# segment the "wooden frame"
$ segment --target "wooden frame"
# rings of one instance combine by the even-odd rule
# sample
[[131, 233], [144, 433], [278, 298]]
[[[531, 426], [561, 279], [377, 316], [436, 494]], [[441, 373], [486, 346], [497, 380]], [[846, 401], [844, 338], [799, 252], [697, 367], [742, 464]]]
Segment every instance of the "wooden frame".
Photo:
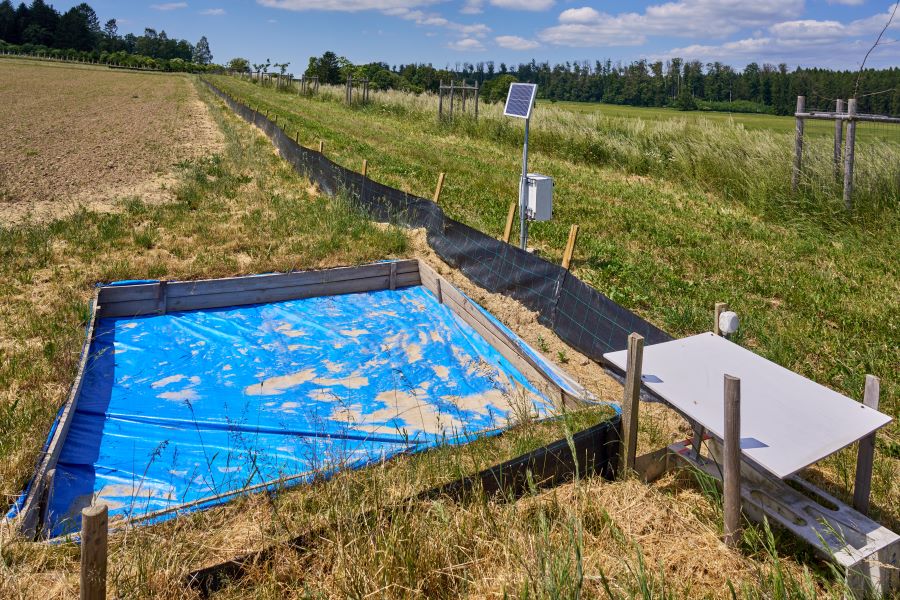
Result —
[[[198, 310], [392, 289], [421, 285], [430, 290], [439, 301], [476, 330], [488, 343], [532, 381], [549, 392], [551, 399], [558, 400], [560, 408], [579, 406], [591, 396], [583, 387], [559, 369], [549, 372], [547, 367], [529, 356], [509, 334], [494, 323], [463, 294], [422, 261], [409, 259], [350, 267], [205, 280], [140, 283], [99, 287], [94, 294], [90, 318], [75, 380], [46, 449], [41, 455], [25, 499], [17, 517], [21, 531], [27, 536], [41, 538], [43, 526], [42, 519], [51, 476], [57, 462], [74, 415], [93, 339], [97, 319], [112, 317], [132, 317], [163, 314], [174, 311]], [[558, 384], [563, 381], [573, 394]]]

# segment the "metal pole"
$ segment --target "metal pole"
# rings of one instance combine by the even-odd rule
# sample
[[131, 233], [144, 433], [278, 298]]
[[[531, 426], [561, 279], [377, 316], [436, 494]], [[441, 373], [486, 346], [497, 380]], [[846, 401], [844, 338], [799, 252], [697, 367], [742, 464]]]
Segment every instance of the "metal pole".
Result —
[[525, 131], [523, 148], [522, 169], [520, 184], [520, 196], [519, 200], [520, 212], [520, 245], [521, 249], [526, 250], [527, 246], [528, 226], [526, 216], [527, 200], [526, 196], [527, 186], [528, 152], [529, 124], [530, 118], [525, 119]]

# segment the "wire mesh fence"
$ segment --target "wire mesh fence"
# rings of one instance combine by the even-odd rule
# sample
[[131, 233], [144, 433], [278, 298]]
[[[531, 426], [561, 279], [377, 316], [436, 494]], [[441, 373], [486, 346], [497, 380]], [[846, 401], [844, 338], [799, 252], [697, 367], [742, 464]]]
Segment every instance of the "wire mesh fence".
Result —
[[671, 340], [669, 335], [586, 284], [562, 267], [488, 235], [446, 216], [443, 210], [434, 202], [379, 183], [333, 162], [321, 153], [300, 145], [264, 115], [224, 93], [209, 82], [204, 83], [242, 118], [260, 128], [294, 169], [306, 176], [328, 195], [346, 194], [352, 202], [376, 220], [426, 230], [428, 243], [444, 261], [463, 272], [470, 280], [488, 291], [510, 296], [538, 314], [539, 321], [550, 328], [566, 343], [592, 359], [600, 361], [603, 353], [627, 349], [627, 335], [637, 331], [649, 345]]

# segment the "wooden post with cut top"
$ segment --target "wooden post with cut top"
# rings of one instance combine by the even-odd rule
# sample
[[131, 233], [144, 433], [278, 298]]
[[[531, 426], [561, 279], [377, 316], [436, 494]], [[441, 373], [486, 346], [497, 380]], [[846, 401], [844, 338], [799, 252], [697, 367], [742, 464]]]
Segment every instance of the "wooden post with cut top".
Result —
[[433, 196], [433, 200], [436, 205], [439, 201], [443, 186], [445, 178], [445, 172], [440, 172], [435, 191]]
[[367, 159], [363, 159], [362, 168], [361, 173], [363, 177], [367, 177], [367, 168], [368, 166]]
[[841, 99], [836, 99], [836, 111], [839, 118], [835, 118], [834, 139], [834, 175], [836, 179], [840, 177], [841, 172], [843, 135], [843, 119], [839, 117], [845, 110], [845, 102]]
[[714, 317], [714, 325], [713, 330], [716, 335], [722, 335], [719, 323], [720, 319], [720, 315], [724, 312], [728, 310], [728, 304], [724, 302], [718, 302], [715, 304]]
[[726, 545], [733, 548], [739, 544], [741, 537], [741, 481], [740, 418], [740, 379], [726, 374], [724, 380], [723, 486], [724, 506], [724, 540]]
[[320, 140], [319, 143], [318, 150], [320, 154], [324, 154], [324, 140]]
[[[869, 508], [875, 446], [876, 433], [874, 432], [859, 440], [853, 500], [853, 507], [862, 514], [867, 515]], [[864, 405], [874, 410], [878, 410], [880, 391], [880, 379], [872, 375], [866, 375], [863, 401]]]
[[82, 511], [81, 556], [80, 585], [80, 600], [105, 600], [106, 595], [108, 525], [108, 511], [107, 506], [102, 504], [86, 507]]
[[506, 224], [503, 237], [503, 241], [508, 244], [511, 236], [515, 213], [517, 205], [517, 202], [513, 201], [510, 205], [508, 212]]
[[564, 252], [561, 265], [563, 269], [568, 270], [574, 253], [574, 249], [577, 238], [579, 227], [576, 223], [571, 226], [566, 246]]
[[626, 478], [633, 469], [635, 465], [640, 392], [644, 338], [633, 331], [628, 338], [626, 372], [626, 378], [622, 406], [622, 434], [620, 460], [619, 478]]
[[805, 108], [805, 96], [798, 96], [796, 106], [796, 120], [795, 149], [791, 183], [791, 188], [793, 192], [797, 191], [799, 185], [802, 165], [803, 142], [804, 130], [804, 118], [798, 115], [804, 112]]
[[856, 123], [857, 100], [854, 97], [848, 100], [847, 119], [848, 117], [846, 140], [844, 154], [844, 169], [843, 198], [846, 211], [852, 211], [853, 207], [852, 193], [853, 191], [853, 177], [855, 153]]

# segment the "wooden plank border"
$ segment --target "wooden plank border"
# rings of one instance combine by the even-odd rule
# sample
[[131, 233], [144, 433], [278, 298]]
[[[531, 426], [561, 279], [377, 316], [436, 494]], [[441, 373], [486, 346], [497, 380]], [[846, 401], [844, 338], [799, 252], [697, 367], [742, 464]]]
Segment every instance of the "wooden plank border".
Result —
[[40, 521], [40, 506], [49, 490], [47, 485], [52, 479], [47, 474], [55, 468], [74, 415], [77, 401], [81, 388], [90, 353], [99, 307], [98, 301], [100, 289], [94, 291], [91, 303], [91, 312], [75, 379], [61, 413], [50, 441], [40, 457], [26, 497], [16, 519], [23, 534], [32, 538], [38, 537], [42, 532], [43, 525]]

